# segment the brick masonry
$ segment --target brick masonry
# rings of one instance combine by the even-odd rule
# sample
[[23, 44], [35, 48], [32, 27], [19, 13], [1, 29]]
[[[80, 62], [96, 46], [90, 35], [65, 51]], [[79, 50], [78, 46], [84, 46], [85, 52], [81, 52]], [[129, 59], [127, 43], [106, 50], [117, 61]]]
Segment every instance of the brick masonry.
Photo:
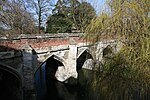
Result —
[[63, 34], [55, 35], [55, 34], [51, 36], [52, 35], [47, 34], [47, 37], [46, 34], [41, 35], [39, 36], [35, 34], [33, 37], [33, 35], [29, 36], [24, 35], [24, 37], [22, 37], [18, 36], [18, 38], [16, 38], [17, 36], [15, 37], [13, 37], [9, 36], [11, 37], [0, 38], [0, 46], [4, 46], [10, 48], [20, 50], [18, 49], [22, 49], [22, 46], [27, 43], [33, 48], [43, 48], [41, 47], [45, 48], [43, 47], [54, 46], [65, 45], [69, 44], [70, 40], [75, 40], [77, 44], [78, 43], [83, 42], [85, 41], [82, 36], [82, 34], [73, 34], [67, 35], [69, 34], [65, 34], [61, 35]]

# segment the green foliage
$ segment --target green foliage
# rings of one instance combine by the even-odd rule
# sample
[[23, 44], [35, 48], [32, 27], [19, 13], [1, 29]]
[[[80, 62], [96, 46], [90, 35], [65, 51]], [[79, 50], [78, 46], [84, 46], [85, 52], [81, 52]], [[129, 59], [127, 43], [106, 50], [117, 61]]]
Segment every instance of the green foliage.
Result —
[[114, 53], [114, 52], [113, 48], [109, 45], [107, 47], [103, 49], [103, 58], [111, 57]]
[[[149, 81], [150, 83], [149, 77], [150, 73], [149, 72], [150, 70], [140, 70], [135, 67], [136, 66], [131, 66], [127, 60], [126, 57], [123, 56], [123, 52], [121, 50], [120, 52], [116, 54], [113, 58], [114, 59], [107, 59], [107, 62], [104, 63], [103, 70], [99, 75], [99, 77], [95, 79], [92, 85], [94, 88], [95, 89], [99, 89], [95, 91], [99, 91], [100, 95], [101, 96], [103, 100], [149, 100], [150, 96], [149, 94], [150, 90]], [[146, 68], [145, 66], [144, 68]]]
[[51, 15], [49, 18], [49, 19], [47, 23], [48, 27], [47, 25], [47, 29], [46, 32], [49, 33], [68, 33], [66, 32], [70, 33], [71, 31], [72, 24], [71, 21], [64, 17], [64, 15]]
[[52, 12], [54, 14], [62, 14], [66, 16], [67, 17], [71, 17], [74, 12], [72, 11], [75, 11], [76, 7], [79, 6], [80, 2], [77, 0], [58, 0], [55, 6], [55, 7]]
[[88, 39], [95, 42], [99, 41], [104, 38], [108, 39], [109, 38], [113, 39], [117, 39], [117, 41], [122, 43], [122, 47], [121, 50], [112, 57], [104, 61], [103, 71], [93, 85], [94, 87], [99, 84], [99, 90], [102, 96], [104, 96], [104, 99], [109, 100], [146, 100], [150, 99], [150, 93], [149, 95], [150, 89], [150, 16], [149, 18], [148, 14], [150, 11], [150, 1], [148, 0], [108, 0], [108, 4], [107, 7], [109, 6], [111, 12], [102, 12], [97, 18], [93, 19], [91, 23], [88, 27], [86, 31], [88, 33], [87, 38]]
[[76, 25], [80, 31], [81, 30], [83, 32], [84, 32], [86, 28], [89, 24], [91, 21], [96, 15], [95, 9], [91, 6], [91, 4], [86, 2], [82, 2], [76, 9], [76, 11], [74, 15], [75, 19]]
[[76, 0], [58, 0], [56, 4], [54, 9], [52, 11], [52, 15], [49, 16], [47, 23], [47, 29], [46, 29], [48, 33], [61, 33], [68, 32], [70, 33], [72, 28], [73, 20], [71, 19], [72, 13], [71, 11], [73, 6], [74, 8], [76, 4], [77, 6], [79, 2]]
[[[48, 24], [47, 29], [48, 31], [46, 32], [52, 32], [56, 33], [61, 32], [71, 32], [72, 28], [73, 25], [77, 30], [79, 30], [83, 32], [84, 30], [90, 22], [91, 20], [96, 14], [94, 9], [89, 3], [85, 2], [80, 3], [78, 0], [58, 0], [56, 4], [54, 10], [53, 8], [52, 14], [49, 18], [47, 24]], [[60, 22], [54, 19], [58, 18]], [[52, 27], [55, 26], [57, 27]], [[55, 18], [53, 17], [57, 17]], [[64, 25], [65, 24], [67, 25]]]

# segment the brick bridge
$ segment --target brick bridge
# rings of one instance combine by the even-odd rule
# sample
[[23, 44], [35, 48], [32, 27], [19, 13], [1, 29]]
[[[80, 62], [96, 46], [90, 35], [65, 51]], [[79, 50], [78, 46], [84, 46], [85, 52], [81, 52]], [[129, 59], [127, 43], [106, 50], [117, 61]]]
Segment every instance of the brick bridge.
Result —
[[[92, 69], [94, 68], [94, 61], [99, 60], [97, 61], [101, 61], [103, 56], [103, 50], [107, 47], [109, 46], [113, 48], [113, 52], [117, 50], [117, 44], [115, 40], [104, 40], [97, 43], [93, 45], [87, 42], [82, 38], [83, 34], [66, 34], [60, 33], [62, 34], [56, 34], [28, 35], [24, 35], [24, 34], [13, 36], [1, 36], [0, 39], [0, 80], [4, 80], [2, 76], [6, 73], [10, 74], [13, 77], [14, 81], [18, 84], [18, 91], [14, 90], [16, 91], [15, 95], [24, 95], [24, 97], [28, 97], [30, 92], [34, 92], [31, 90], [34, 90], [36, 82], [41, 82], [40, 79], [42, 77], [43, 80], [45, 80], [45, 75], [56, 79], [62, 82], [68, 83], [72, 83], [68, 80], [71, 78], [77, 78], [78, 76], [78, 72], [81, 68]], [[17, 96], [21, 98], [18, 99], [23, 99], [23, 96]], [[9, 79], [4, 81], [9, 82]], [[42, 81], [43, 84], [45, 82], [43, 81]], [[95, 52], [91, 51], [95, 50]]]

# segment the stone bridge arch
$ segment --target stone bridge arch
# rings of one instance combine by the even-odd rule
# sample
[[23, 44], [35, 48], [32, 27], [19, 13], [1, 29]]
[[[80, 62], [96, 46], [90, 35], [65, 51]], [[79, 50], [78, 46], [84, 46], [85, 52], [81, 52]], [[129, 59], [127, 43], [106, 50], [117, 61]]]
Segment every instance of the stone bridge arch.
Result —
[[[65, 68], [65, 60], [61, 57], [57, 55], [53, 54], [47, 54], [47, 56], [44, 61], [43, 59], [40, 64], [38, 65], [40, 66], [37, 66], [34, 72], [34, 76], [35, 76], [37, 72], [39, 73], [38, 71], [40, 70], [45, 69], [44, 70], [44, 73], [46, 69], [45, 68], [47, 62], [48, 64], [49, 59], [52, 58], [56, 60], [61, 63], [62, 63], [62, 66], [63, 64]], [[40, 72], [41, 75], [41, 71], [40, 71]]]
[[110, 45], [107, 45], [103, 48], [102, 53], [102, 58], [110, 57], [111, 56], [115, 53], [116, 49], [114, 46]]
[[16, 70], [9, 66], [4, 64], [0, 63], [0, 96], [1, 98], [5, 97], [3, 98], [10, 100], [10, 99], [17, 100], [22, 100], [23, 95], [22, 86], [23, 85], [22, 82], [22, 77]]
[[10, 73], [14, 76], [22, 83], [21, 79], [22, 79], [20, 74], [13, 68], [5, 64], [1, 63], [0, 64], [0, 70], [4, 70]]
[[63, 62], [61, 63], [65, 65], [65, 63], [66, 63], [64, 58], [59, 56], [60, 55], [53, 54], [49, 54], [49, 56], [47, 56], [45, 60], [40, 64], [40, 66], [44, 63], [50, 58], [52, 57], [60, 62]]
[[94, 59], [91, 52], [89, 48], [85, 48], [80, 52], [79, 53], [77, 57], [77, 71], [83, 68], [90, 69], [94, 68], [93, 67], [94, 62], [93, 61]]
[[[38, 70], [42, 70], [43, 68], [41, 67], [44, 67], [45, 72], [47, 70], [46, 67], [50, 66], [53, 67], [51, 68], [56, 67], [54, 72], [53, 73], [53, 74], [57, 71], [58, 67], [62, 66], [65, 67], [65, 60], [61, 57], [57, 55], [53, 54], [49, 55], [40, 65], [36, 70], [35, 73], [36, 74]], [[52, 66], [50, 65], [52, 64], [53, 65], [54, 63], [57, 65]]]
[[64, 62], [66, 61], [62, 60], [64, 59], [56, 55], [54, 55], [50, 56], [46, 61], [46, 65], [45, 66], [46, 70], [45, 68], [47, 76], [54, 78], [58, 77], [56, 76], [58, 75], [56, 75], [59, 69], [65, 69], [65, 65]]
[[[53, 55], [48, 56], [46, 60], [41, 64], [35, 72], [34, 76], [35, 80], [35, 85], [37, 93], [37, 96], [38, 100], [40, 100], [45, 96], [47, 89], [47, 82], [49, 79], [50, 78], [55, 79], [61, 81], [61, 80], [57, 78], [59, 78], [58, 74], [59, 75], [59, 70], [61, 69], [65, 69], [64, 67], [64, 63], [65, 63], [63, 58], [60, 57], [56, 55], [52, 54]], [[60, 75], [62, 78], [63, 76]]]

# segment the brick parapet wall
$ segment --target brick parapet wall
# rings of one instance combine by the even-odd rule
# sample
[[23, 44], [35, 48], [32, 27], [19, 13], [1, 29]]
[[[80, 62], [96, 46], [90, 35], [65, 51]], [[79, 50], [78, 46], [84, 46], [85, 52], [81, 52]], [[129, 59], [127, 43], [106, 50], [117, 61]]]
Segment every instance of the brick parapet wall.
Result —
[[0, 51], [8, 51], [11, 49], [9, 48], [17, 50], [23, 49], [22, 48], [23, 45], [28, 43], [33, 48], [41, 48], [53, 46], [66, 45], [70, 43], [70, 40], [74, 40], [77, 43], [85, 42], [85, 41], [82, 36], [84, 35], [81, 33], [75, 34], [69, 33], [71, 34], [67, 33], [62, 33], [60, 34], [42, 34], [38, 35], [36, 34], [32, 35], [34, 34], [26, 35], [25, 34], [12, 36], [3, 37], [5, 36], [0, 36], [0, 49], [3, 47], [5, 47], [8, 49], [4, 50], [6, 49], [1, 50]]

